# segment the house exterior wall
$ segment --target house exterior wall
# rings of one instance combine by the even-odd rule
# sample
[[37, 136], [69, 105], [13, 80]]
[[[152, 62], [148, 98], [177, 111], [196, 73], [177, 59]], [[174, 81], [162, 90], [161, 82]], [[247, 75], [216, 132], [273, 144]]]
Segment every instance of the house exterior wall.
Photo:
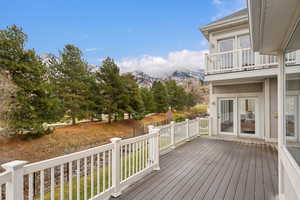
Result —
[[[265, 137], [265, 130], [264, 132], [265, 127], [263, 122], [264, 120], [264, 82], [254, 83], [235, 84], [231, 85], [213, 85], [213, 81], [211, 86], [212, 90], [210, 97], [210, 103], [209, 108], [210, 116], [212, 120], [212, 135], [218, 135], [219, 133], [218, 111], [219, 107], [218, 103], [219, 99], [226, 98], [234, 98], [235, 102], [234, 105], [236, 113], [238, 110], [237, 103], [239, 98], [257, 98], [258, 108], [257, 112], [258, 114], [258, 119], [257, 123], [259, 128], [258, 131], [258, 135], [261, 139]], [[237, 115], [233, 118], [235, 118], [235, 123], [238, 123]], [[235, 131], [235, 135], [238, 135], [238, 131], [236, 127]]]
[[230, 28], [223, 29], [219, 31], [215, 31], [210, 33], [209, 36], [209, 50], [210, 54], [219, 52], [218, 51], [218, 41], [222, 39], [231, 38], [235, 38], [234, 49], [237, 49], [238, 43], [237, 45], [237, 40], [236, 38], [240, 35], [250, 34], [249, 33], [249, 29], [248, 24], [243, 24], [245, 25], [235, 26], [234, 26]]

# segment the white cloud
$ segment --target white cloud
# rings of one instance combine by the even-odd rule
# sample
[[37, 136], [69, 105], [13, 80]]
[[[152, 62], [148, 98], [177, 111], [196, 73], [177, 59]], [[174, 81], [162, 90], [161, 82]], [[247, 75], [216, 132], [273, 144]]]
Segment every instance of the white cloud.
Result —
[[220, 0], [213, 0], [213, 4], [218, 4], [216, 5], [221, 4], [222, 4], [222, 1]]
[[179, 51], [171, 52], [165, 57], [145, 55], [137, 58], [124, 58], [117, 62], [120, 67], [122, 72], [130, 72], [138, 70], [144, 72], [153, 76], [160, 77], [167, 75], [176, 70], [198, 70], [204, 68], [204, 53], [208, 51], [197, 51], [183, 50]]
[[97, 48], [87, 48], [86, 47], [85, 52], [92, 52], [97, 50]]
[[217, 12], [212, 18], [213, 21], [223, 17], [232, 13], [236, 11], [246, 7], [246, 0], [225, 0], [227, 1], [221, 0], [212, 0], [212, 3], [215, 5]]

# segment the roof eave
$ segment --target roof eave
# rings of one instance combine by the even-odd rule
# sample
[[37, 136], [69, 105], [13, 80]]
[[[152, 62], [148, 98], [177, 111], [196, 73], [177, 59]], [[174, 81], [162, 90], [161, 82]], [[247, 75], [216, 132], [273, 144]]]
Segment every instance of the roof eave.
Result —
[[235, 26], [233, 25], [243, 24], [248, 22], [248, 15], [244, 15], [244, 16], [237, 17], [229, 20], [226, 20], [211, 24], [200, 27], [199, 29], [205, 37], [207, 39], [209, 39], [209, 32], [226, 27]]

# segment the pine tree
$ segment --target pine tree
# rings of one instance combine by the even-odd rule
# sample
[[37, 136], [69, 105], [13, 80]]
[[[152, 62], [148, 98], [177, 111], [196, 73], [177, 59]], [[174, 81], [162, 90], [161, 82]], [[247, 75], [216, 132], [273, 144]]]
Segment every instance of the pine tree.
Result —
[[154, 112], [155, 112], [155, 104], [153, 95], [151, 91], [147, 88], [140, 88], [140, 92], [143, 103], [144, 105], [146, 115], [147, 114]]
[[184, 88], [178, 85], [177, 84], [175, 80], [169, 80], [171, 81], [167, 81], [165, 84], [168, 95], [168, 103], [169, 105], [172, 109], [181, 110], [184, 108], [185, 98], [186, 93], [184, 90]]
[[152, 88], [151, 90], [153, 94], [155, 105], [155, 111], [158, 113], [166, 112], [168, 109], [168, 103], [167, 92], [165, 87], [163, 83], [159, 81], [155, 81], [152, 86]]
[[46, 66], [44, 65], [36, 54], [34, 50], [25, 50], [24, 47], [27, 40], [27, 36], [21, 29], [14, 25], [3, 30], [0, 30], [0, 70], [8, 73], [16, 87], [16, 92], [13, 98], [14, 98], [15, 104], [13, 108], [7, 111], [7, 116], [9, 123], [9, 128], [11, 133], [29, 133], [33, 135], [40, 135], [46, 132], [43, 126], [44, 123], [50, 123], [59, 120], [62, 115], [61, 109], [61, 105], [58, 98], [57, 99], [53, 93], [53, 89], [48, 80], [48, 74]]
[[144, 103], [142, 99], [138, 85], [133, 75], [128, 73], [123, 75], [122, 76], [124, 82], [126, 93], [126, 94], [129, 100], [127, 108], [127, 111], [126, 109], [130, 119], [132, 115], [134, 117], [132, 118], [139, 120], [143, 118], [144, 116]]
[[72, 120], [72, 124], [76, 124], [76, 119], [80, 119], [85, 118], [88, 114], [88, 103], [89, 103], [87, 98], [89, 93], [89, 85], [87, 84], [89, 80], [89, 74], [87, 65], [84, 61], [82, 57], [82, 53], [79, 48], [73, 45], [66, 45], [60, 53], [61, 63], [55, 62], [50, 65], [51, 79], [52, 82], [55, 86], [57, 95], [63, 103], [65, 112]]
[[186, 96], [186, 103], [185, 104], [188, 109], [196, 105], [196, 96], [191, 93], [187, 93]]
[[94, 73], [90, 68], [89, 72], [87, 84], [88, 86], [88, 93], [86, 97], [87, 105], [87, 111], [89, 116], [90, 116], [92, 122], [95, 118], [102, 120], [103, 107], [103, 103], [104, 101], [101, 86], [97, 81], [96, 78], [96, 73]]
[[113, 115], [115, 116], [115, 121], [117, 118], [117, 116], [124, 114], [126, 110], [129, 103], [129, 99], [125, 93], [125, 88], [124, 83], [120, 75], [119, 67], [115, 64], [114, 60], [108, 57], [103, 61], [102, 65], [97, 73], [97, 79], [100, 83], [103, 94], [104, 100], [104, 112], [108, 114], [108, 119], [109, 123], [111, 123]]

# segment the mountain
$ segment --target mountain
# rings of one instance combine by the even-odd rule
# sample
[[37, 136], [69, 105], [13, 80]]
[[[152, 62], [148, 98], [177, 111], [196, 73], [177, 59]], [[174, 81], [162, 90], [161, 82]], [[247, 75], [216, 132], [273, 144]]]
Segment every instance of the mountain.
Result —
[[135, 71], [130, 74], [134, 75], [140, 87], [146, 87], [148, 88], [152, 86], [153, 82], [162, 80], [159, 78], [153, 77], [141, 71]]
[[171, 75], [166, 78], [170, 80], [174, 80], [178, 83], [184, 83], [188, 81], [193, 81], [197, 82], [198, 81], [202, 83], [204, 80], [204, 72], [203, 70], [195, 71], [185, 70], [187, 71], [181, 71], [175, 70]]
[[153, 82], [156, 81], [161, 81], [174, 80], [179, 84], [184, 85], [188, 83], [189, 82], [193, 82], [202, 84], [204, 81], [204, 72], [203, 70], [195, 71], [186, 71], [188, 70], [182, 71], [176, 70], [176, 71], [169, 73], [171, 74], [160, 78], [156, 77], [154, 77], [141, 71], [135, 71], [131, 73], [135, 76], [138, 83], [141, 87], [151, 87]]
[[40, 57], [43, 63], [48, 66], [50, 65], [50, 61], [53, 57], [57, 62], [60, 62], [60, 59], [56, 56], [53, 54], [49, 53], [45, 53], [45, 54], [40, 55]]

